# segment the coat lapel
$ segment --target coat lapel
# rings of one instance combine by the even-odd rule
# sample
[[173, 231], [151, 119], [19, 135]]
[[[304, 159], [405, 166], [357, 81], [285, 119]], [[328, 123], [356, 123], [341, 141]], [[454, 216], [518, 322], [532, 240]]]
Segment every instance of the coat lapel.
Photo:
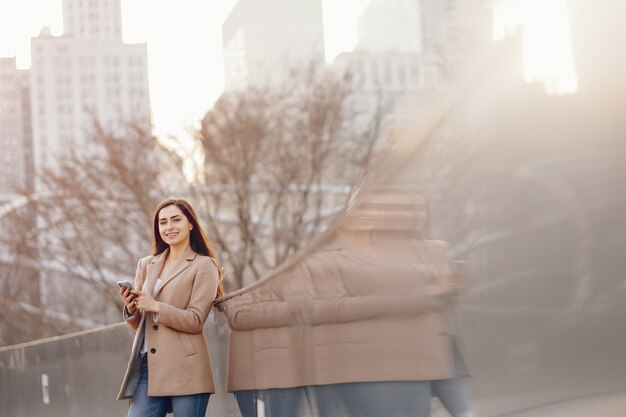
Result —
[[[167, 276], [161, 276], [161, 285], [154, 297], [156, 299], [161, 291], [165, 285], [189, 267], [197, 255], [189, 246], [181, 257], [176, 263], [170, 271], [167, 271]], [[158, 273], [150, 288], [151, 292], [154, 287], [154, 283], [158, 277]], [[164, 257], [158, 272], [160, 273], [162, 269], [165, 257]]]
[[[177, 262], [165, 278], [160, 276], [167, 256], [169, 252], [169, 248], [152, 259], [147, 267], [146, 279], [142, 286], [142, 291], [146, 291], [151, 294], [154, 288], [156, 282], [159, 277], [161, 278], [162, 282], [161, 286], [158, 291], [154, 296], [155, 299], [166, 283], [170, 281], [185, 270], [192, 262], [195, 258], [197, 254], [189, 247]], [[147, 314], [143, 314], [134, 339], [132, 350], [133, 354], [137, 354], [140, 347], [139, 342], [143, 340], [144, 324]]]
[[152, 259], [150, 263], [148, 264], [147, 269], [146, 281], [143, 286], [142, 290], [147, 292], [151, 294], [153, 290], [155, 284], [163, 268], [166, 257], [169, 252], [169, 248], [163, 252]]

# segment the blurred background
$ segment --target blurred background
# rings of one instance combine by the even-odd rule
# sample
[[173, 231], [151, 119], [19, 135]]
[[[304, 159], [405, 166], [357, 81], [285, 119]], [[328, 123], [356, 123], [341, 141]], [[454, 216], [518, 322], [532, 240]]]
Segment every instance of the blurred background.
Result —
[[[265, 279], [285, 263], [310, 256], [309, 244], [333, 233], [346, 209], [359, 199], [359, 189], [382, 177], [396, 186], [418, 188], [428, 202], [428, 237], [447, 242], [464, 279], [456, 315], [472, 377], [467, 380], [476, 416], [626, 416], [626, 278], [622, 269], [626, 247], [626, 118], [625, 4], [618, 0], [334, 0], [231, 0], [219, 2], [142, 0], [0, 0], [0, 337], [0, 414], [4, 416], [126, 415], [126, 403], [114, 401], [132, 340], [121, 319], [116, 281], [133, 277], [137, 259], [150, 253], [153, 209], [164, 197], [181, 196], [192, 201], [225, 267], [225, 292], [233, 292]], [[222, 314], [213, 311], [206, 328], [219, 387], [207, 415], [238, 415], [236, 403], [225, 391], [228, 324]], [[435, 413], [447, 414], [434, 402]]]

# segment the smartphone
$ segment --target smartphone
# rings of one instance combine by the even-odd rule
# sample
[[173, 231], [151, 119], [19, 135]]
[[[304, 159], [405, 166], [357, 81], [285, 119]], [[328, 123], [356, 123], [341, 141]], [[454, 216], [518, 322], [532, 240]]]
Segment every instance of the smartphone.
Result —
[[130, 290], [132, 290], [134, 289], [133, 285], [130, 281], [124, 280], [123, 281], [119, 281], [118, 280], [117, 285], [122, 288], [126, 288]]

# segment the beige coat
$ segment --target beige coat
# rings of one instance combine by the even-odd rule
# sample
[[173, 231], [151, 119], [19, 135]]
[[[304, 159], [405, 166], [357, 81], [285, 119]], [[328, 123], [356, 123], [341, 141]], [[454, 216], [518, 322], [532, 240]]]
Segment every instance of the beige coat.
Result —
[[336, 240], [308, 253], [290, 268], [282, 271], [224, 303], [231, 330], [228, 369], [228, 391], [263, 389], [352, 382], [444, 379], [454, 375], [449, 326], [441, 298], [431, 297], [429, 289], [439, 279], [450, 277], [458, 283], [458, 277], [448, 258], [447, 244], [437, 241], [421, 241], [406, 237], [391, 244], [355, 246]]
[[136, 312], [134, 316], [127, 320], [127, 324], [136, 331], [127, 368], [117, 400], [132, 398], [140, 375], [140, 352], [144, 329], [144, 321], [148, 319], [148, 360], [149, 372], [148, 395], [153, 396], [186, 395], [198, 393], [214, 393], [214, 386], [208, 349], [202, 330], [216, 295], [218, 284], [218, 274], [216, 266], [212, 258], [200, 255], [189, 248], [175, 265], [167, 276], [160, 276], [168, 250], [156, 256], [149, 256], [141, 259], [138, 264], [134, 286], [151, 293], [159, 277], [163, 282], [154, 297], [160, 304], [160, 312], [156, 323], [151, 313], [143, 314]]

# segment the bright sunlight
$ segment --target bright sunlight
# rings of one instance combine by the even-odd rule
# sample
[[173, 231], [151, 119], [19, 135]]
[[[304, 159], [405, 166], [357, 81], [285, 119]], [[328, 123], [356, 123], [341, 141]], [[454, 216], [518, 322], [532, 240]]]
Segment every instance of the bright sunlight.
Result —
[[525, 81], [530, 82], [545, 82], [547, 93], [553, 95], [574, 93], [578, 88], [578, 82], [574, 66], [571, 42], [569, 22], [566, 0], [502, 0], [495, 6], [493, 25], [493, 40], [502, 40], [509, 34], [521, 31]]

